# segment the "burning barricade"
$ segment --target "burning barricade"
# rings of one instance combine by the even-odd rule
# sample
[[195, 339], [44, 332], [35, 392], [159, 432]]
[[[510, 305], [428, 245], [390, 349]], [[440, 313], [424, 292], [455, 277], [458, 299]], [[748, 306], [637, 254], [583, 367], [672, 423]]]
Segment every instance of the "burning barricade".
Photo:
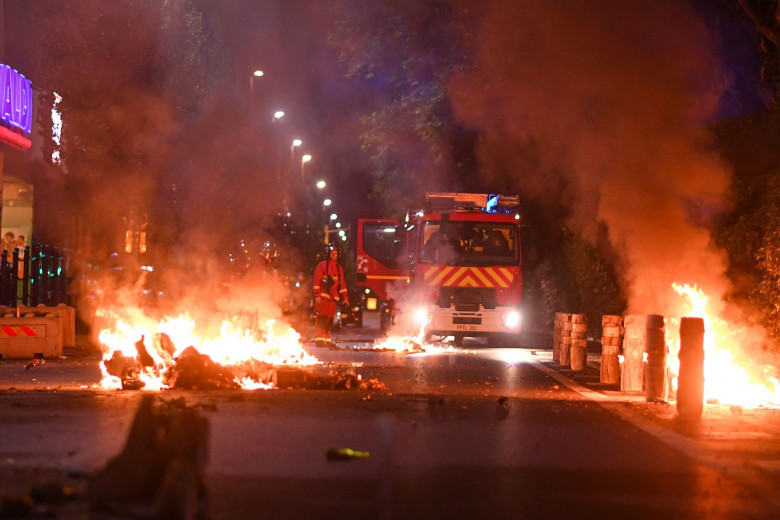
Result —
[[[602, 320], [603, 335], [600, 382], [615, 385], [620, 384], [620, 390], [628, 392], [644, 392], [647, 401], [665, 403], [669, 397], [676, 398], [680, 415], [701, 415], [702, 404], [718, 404], [752, 408], [780, 408], [780, 373], [770, 353], [761, 349], [766, 340], [763, 330], [757, 327], [721, 319], [718, 312], [708, 308], [708, 297], [696, 286], [672, 284], [674, 291], [687, 300], [677, 309], [682, 317], [666, 317], [654, 314], [648, 315], [604, 316]], [[572, 327], [570, 314], [558, 313], [555, 326], [553, 360], [568, 369], [563, 354], [556, 360], [556, 351], [565, 349], [565, 329]]]
[[[364, 380], [359, 376], [332, 371], [326, 375], [316, 374], [305, 369], [322, 363], [302, 347], [298, 333], [285, 324], [268, 319], [262, 326], [247, 325], [241, 320], [226, 320], [219, 326], [219, 334], [211, 337], [199, 336], [195, 331], [195, 322], [185, 314], [173, 319], [165, 319], [155, 324], [137, 322], [133, 327], [118, 319], [113, 328], [104, 330], [100, 336], [101, 343], [107, 347], [101, 366], [104, 375], [100, 386], [109, 389], [133, 389], [156, 390], [169, 389], [202, 390], [291, 388], [330, 389], [363, 389], [384, 390], [384, 385], [376, 379]], [[132, 341], [133, 334], [140, 339]]]

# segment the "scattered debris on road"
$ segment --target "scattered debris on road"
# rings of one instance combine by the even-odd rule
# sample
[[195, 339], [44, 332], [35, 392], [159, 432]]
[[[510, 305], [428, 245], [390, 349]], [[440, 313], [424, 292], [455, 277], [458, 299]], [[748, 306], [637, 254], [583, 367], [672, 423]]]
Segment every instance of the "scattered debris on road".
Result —
[[355, 459], [365, 459], [370, 458], [370, 453], [367, 451], [359, 451], [348, 448], [331, 448], [326, 451], [325, 458], [329, 461], [349, 461]]

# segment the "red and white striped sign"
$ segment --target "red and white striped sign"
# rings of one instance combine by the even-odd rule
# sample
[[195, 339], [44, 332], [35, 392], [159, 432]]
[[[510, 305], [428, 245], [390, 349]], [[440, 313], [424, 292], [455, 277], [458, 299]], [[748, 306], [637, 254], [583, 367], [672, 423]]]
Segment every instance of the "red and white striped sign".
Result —
[[31, 337], [39, 337], [40, 335], [37, 327], [25, 326], [0, 326], [0, 338]]

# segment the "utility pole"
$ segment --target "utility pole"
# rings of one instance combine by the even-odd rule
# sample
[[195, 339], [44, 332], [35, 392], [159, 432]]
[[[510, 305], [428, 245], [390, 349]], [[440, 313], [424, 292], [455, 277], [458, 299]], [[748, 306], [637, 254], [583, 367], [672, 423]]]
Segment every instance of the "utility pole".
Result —
[[350, 224], [344, 227], [338, 228], [330, 228], [329, 224], [324, 224], [324, 243], [327, 245], [330, 241], [330, 233], [338, 233], [341, 231], [347, 232], [350, 231]]

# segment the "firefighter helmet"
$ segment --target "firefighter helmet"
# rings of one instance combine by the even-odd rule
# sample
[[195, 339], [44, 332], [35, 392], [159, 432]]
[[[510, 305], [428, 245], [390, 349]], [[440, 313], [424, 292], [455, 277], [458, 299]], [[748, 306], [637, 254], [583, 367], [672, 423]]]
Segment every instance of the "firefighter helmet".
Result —
[[341, 253], [339, 248], [335, 243], [331, 242], [326, 245], [325, 250], [325, 258], [327, 259], [329, 258], [330, 252], [335, 250], [337, 253], [337, 260], [340, 260], [341, 256]]

